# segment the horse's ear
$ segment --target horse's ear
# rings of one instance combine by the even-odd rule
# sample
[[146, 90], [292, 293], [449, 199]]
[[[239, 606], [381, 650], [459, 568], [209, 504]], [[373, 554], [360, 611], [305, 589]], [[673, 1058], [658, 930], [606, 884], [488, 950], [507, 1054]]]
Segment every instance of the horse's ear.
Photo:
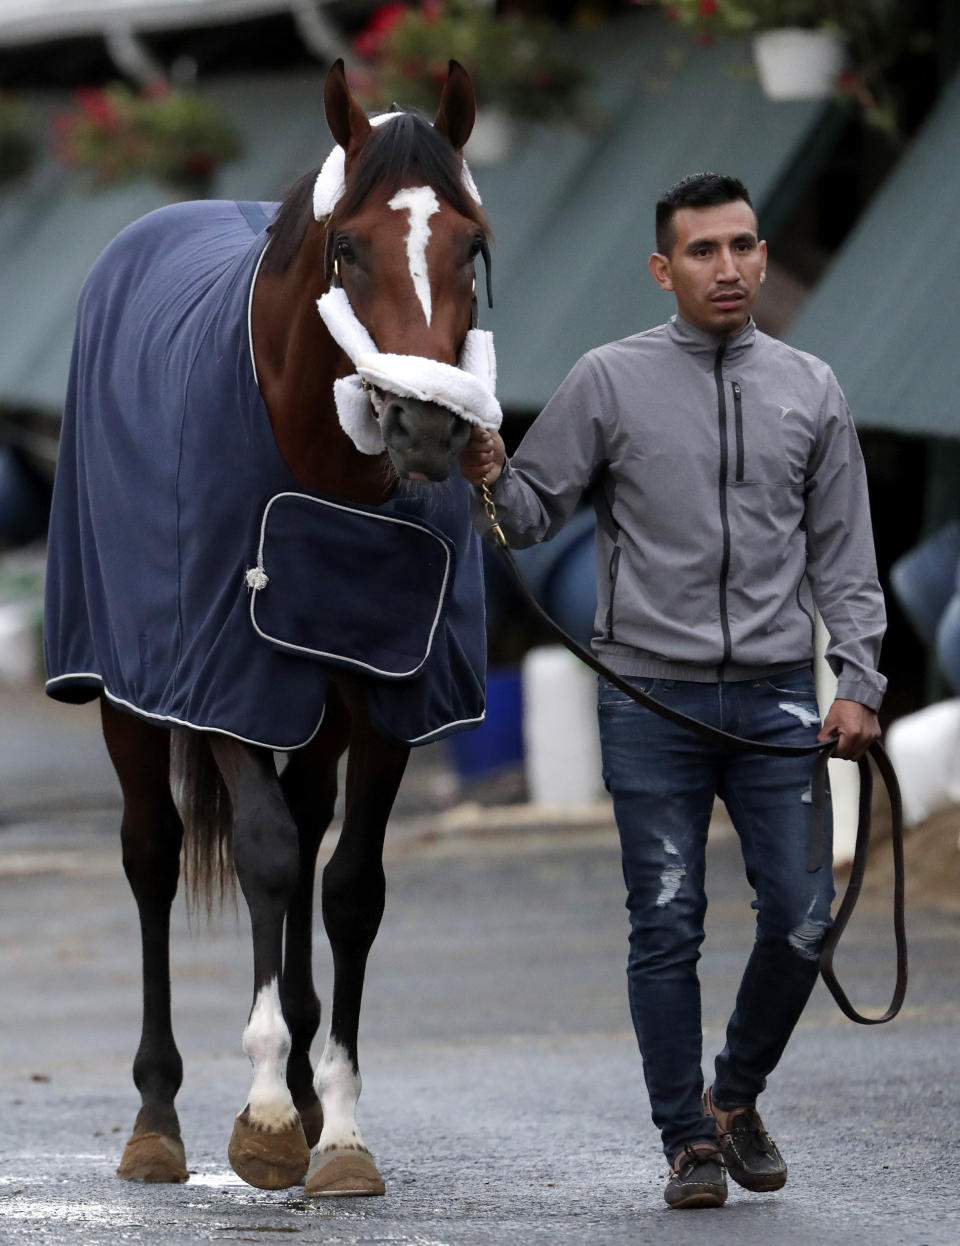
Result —
[[325, 80], [324, 97], [326, 118], [334, 139], [346, 151], [348, 159], [358, 151], [369, 135], [371, 127], [366, 114], [351, 94], [346, 78], [344, 62], [341, 57], [332, 65]]
[[443, 87], [438, 110], [434, 123], [435, 129], [446, 136], [455, 150], [462, 151], [473, 129], [476, 117], [476, 100], [472, 79], [464, 67], [457, 60], [450, 59], [448, 69], [448, 74]]

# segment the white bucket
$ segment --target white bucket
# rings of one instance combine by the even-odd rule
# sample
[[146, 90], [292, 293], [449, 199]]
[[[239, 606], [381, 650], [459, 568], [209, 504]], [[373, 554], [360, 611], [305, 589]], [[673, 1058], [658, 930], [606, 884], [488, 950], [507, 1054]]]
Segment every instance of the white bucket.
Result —
[[544, 646], [533, 649], [525, 656], [522, 667], [523, 723], [525, 770], [528, 799], [534, 803], [566, 808], [593, 805], [603, 792], [596, 701], [596, 676], [562, 646]]
[[834, 92], [837, 78], [845, 65], [845, 48], [840, 35], [828, 30], [779, 29], [757, 33], [753, 39], [754, 59], [760, 81], [766, 95], [773, 100], [806, 100], [827, 98]]

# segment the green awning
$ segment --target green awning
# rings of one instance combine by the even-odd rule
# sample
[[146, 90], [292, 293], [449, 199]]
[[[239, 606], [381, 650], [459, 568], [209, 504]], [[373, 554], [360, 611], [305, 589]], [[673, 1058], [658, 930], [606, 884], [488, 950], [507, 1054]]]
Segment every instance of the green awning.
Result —
[[789, 342], [826, 359], [835, 370], [859, 426], [922, 435], [960, 437], [960, 355], [956, 340], [960, 283], [960, 234], [956, 225], [960, 208], [960, 162], [957, 158], [960, 129], [960, 79], [959, 75], [886, 183], [881, 188], [813, 294], [789, 328]]
[[681, 177], [701, 169], [729, 173], [744, 180], [758, 209], [762, 233], [772, 233], [779, 224], [785, 197], [796, 197], [816, 168], [815, 160], [825, 136], [818, 126], [830, 109], [812, 103], [774, 103], [765, 97], [754, 75], [749, 44], [739, 40], [700, 48], [659, 13], [645, 12], [598, 30], [589, 44], [602, 120], [590, 132], [541, 128], [525, 130], [510, 161], [476, 173], [495, 230], [496, 310], [485, 322], [496, 331], [500, 396], [504, 407], [538, 411], [584, 350], [662, 323], [675, 310], [672, 297], [661, 292], [648, 272], [647, 260], [654, 247], [654, 208], [661, 193]]
[[[645, 266], [653, 244], [653, 209], [661, 190], [686, 173], [706, 168], [734, 173], [750, 186], [765, 226], [773, 229], [784, 189], [796, 191], [805, 157], [817, 146], [817, 124], [825, 113], [820, 105], [772, 103], [763, 96], [752, 71], [748, 44], [733, 41], [702, 49], [657, 13], [647, 9], [578, 36], [577, 51], [595, 72], [595, 115], [589, 128], [518, 125], [512, 152], [501, 164], [473, 169], [495, 231], [494, 270], [495, 310], [480, 317], [496, 334], [503, 407], [529, 412], [540, 408], [578, 356], [593, 346], [659, 323], [673, 311], [671, 300], [656, 288]], [[64, 171], [47, 163], [23, 191], [0, 198], [0, 263], [6, 315], [0, 342], [0, 403], [60, 410], [66, 381], [75, 304], [80, 285], [99, 252], [125, 224], [163, 201], [160, 188], [145, 182], [106, 194], [86, 195]], [[221, 174], [213, 190], [217, 197], [271, 198], [326, 155], [330, 144], [322, 107], [322, 72], [211, 80], [203, 89], [224, 102], [246, 139], [246, 156]]]

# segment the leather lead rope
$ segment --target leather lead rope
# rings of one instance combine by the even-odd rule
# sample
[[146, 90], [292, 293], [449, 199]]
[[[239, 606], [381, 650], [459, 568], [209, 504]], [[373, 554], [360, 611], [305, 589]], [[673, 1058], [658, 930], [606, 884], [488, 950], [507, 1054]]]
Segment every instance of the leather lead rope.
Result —
[[[524, 582], [497, 520], [495, 504], [486, 484], [479, 486], [489, 524], [490, 542], [529, 609], [571, 653], [637, 703], [665, 719], [726, 748], [770, 756], [817, 756], [812, 777], [811, 828], [807, 868], [813, 872], [821, 866], [825, 849], [826, 763], [836, 746], [833, 741], [810, 746], [778, 745], [747, 739], [709, 725], [669, 707], [648, 696], [607, 667], [562, 629], [537, 602]], [[864, 877], [870, 837], [872, 773], [866, 757], [858, 762], [860, 778], [859, 813], [854, 858], [846, 888], [832, 925], [823, 942], [819, 960], [820, 974], [842, 1012], [855, 1023], [871, 1025], [889, 1022], [900, 1012], [907, 986], [907, 953], [904, 913], [904, 871], [902, 805], [897, 778], [887, 755], [878, 742], [868, 749], [884, 782], [891, 807], [891, 835], [894, 863], [894, 903], [893, 922], [896, 950], [896, 978], [892, 1001], [882, 1016], [868, 1017], [856, 1011], [834, 974], [833, 958], [840, 938], [856, 905]]]

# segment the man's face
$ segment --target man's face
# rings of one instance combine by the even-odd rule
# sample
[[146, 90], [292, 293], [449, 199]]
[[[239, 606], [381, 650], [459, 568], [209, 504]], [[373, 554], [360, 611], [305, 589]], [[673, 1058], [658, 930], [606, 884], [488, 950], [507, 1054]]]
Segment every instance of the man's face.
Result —
[[742, 200], [705, 208], [680, 208], [672, 220], [675, 241], [669, 257], [656, 253], [650, 257], [650, 271], [661, 288], [674, 293], [680, 316], [694, 326], [716, 335], [728, 335], [740, 331], [747, 323], [766, 268], [766, 243], [758, 240], [756, 216], [750, 206]]

